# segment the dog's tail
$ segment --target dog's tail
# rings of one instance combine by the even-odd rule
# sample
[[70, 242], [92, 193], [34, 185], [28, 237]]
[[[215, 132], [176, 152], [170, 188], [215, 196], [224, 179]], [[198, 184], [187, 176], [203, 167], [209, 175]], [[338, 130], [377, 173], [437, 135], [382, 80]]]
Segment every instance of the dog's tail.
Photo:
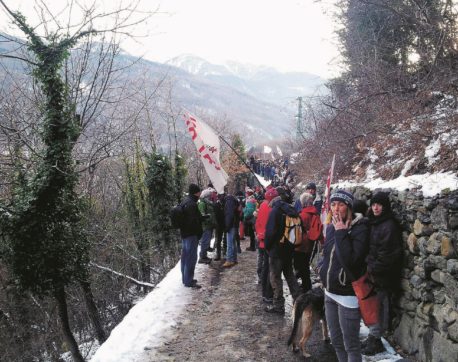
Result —
[[292, 343], [294, 339], [297, 332], [298, 327], [301, 316], [301, 308], [298, 307], [300, 306], [296, 304], [294, 310], [294, 317], [293, 328], [290, 336], [288, 340], [288, 345], [289, 347]]

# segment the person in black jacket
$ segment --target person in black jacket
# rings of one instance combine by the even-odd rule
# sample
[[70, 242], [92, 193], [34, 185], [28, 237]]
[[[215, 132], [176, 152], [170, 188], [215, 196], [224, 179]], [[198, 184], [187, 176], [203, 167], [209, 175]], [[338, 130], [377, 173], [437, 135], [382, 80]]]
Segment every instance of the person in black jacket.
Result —
[[353, 290], [351, 282], [362, 276], [366, 270], [365, 260], [369, 250], [369, 229], [368, 220], [361, 215], [352, 213], [353, 201], [353, 195], [343, 190], [339, 190], [330, 196], [332, 216], [332, 223], [328, 225], [326, 232], [326, 240], [323, 251], [323, 259], [320, 266], [320, 277], [325, 289], [325, 312], [331, 339], [339, 361], [362, 361], [361, 348], [359, 339], [360, 323], [361, 317], [357, 298]]
[[285, 221], [286, 215], [293, 217], [298, 217], [299, 215], [295, 209], [288, 203], [292, 202], [290, 194], [282, 187], [277, 187], [278, 196], [271, 201], [272, 209], [269, 214], [266, 226], [264, 243], [269, 255], [270, 280], [273, 291], [273, 304], [266, 306], [265, 311], [273, 313], [284, 314], [285, 310], [284, 305], [282, 274], [283, 273], [294, 301], [300, 293], [300, 288], [293, 271], [292, 261], [294, 249], [294, 246], [288, 242], [280, 243], [285, 229]]
[[237, 264], [237, 241], [238, 229], [240, 221], [240, 207], [239, 202], [235, 196], [228, 194], [225, 199], [224, 211], [225, 223], [225, 229], [227, 236], [227, 244], [226, 261], [222, 266], [226, 268], [231, 267]]
[[381, 338], [383, 331], [388, 328], [390, 317], [390, 308], [389, 303], [391, 295], [398, 285], [400, 281], [400, 277], [402, 256], [402, 243], [400, 226], [393, 215], [388, 194], [383, 192], [379, 192], [374, 195], [370, 201], [371, 207], [368, 214], [371, 226], [369, 254], [366, 259], [369, 276], [374, 283], [380, 304], [379, 311], [379, 323], [369, 326], [369, 337], [363, 343], [363, 354], [368, 355], [373, 355], [385, 351]]
[[198, 243], [203, 233], [202, 224], [202, 216], [197, 205], [201, 191], [198, 185], [194, 184], [190, 184], [188, 191], [190, 192], [181, 204], [183, 213], [183, 223], [180, 228], [180, 232], [182, 240], [181, 269], [182, 277], [182, 281], [185, 286], [197, 289], [201, 288], [201, 287], [194, 278], [194, 274], [197, 258]]
[[217, 261], [221, 260], [222, 250], [224, 255], [226, 254], [226, 247], [227, 245], [226, 240], [225, 225], [224, 204], [225, 198], [225, 194], [218, 194], [217, 200], [215, 204], [215, 212], [216, 216], [217, 226], [215, 230], [215, 240], [216, 256], [213, 260]]

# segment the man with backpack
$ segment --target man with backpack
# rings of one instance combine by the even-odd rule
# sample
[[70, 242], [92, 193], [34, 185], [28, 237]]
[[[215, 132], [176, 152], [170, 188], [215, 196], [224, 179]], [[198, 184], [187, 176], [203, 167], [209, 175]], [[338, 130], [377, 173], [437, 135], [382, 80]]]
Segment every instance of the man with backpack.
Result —
[[202, 224], [203, 218], [197, 206], [197, 202], [201, 193], [200, 187], [195, 184], [190, 184], [188, 191], [189, 191], [188, 195], [179, 206], [181, 209], [181, 214], [180, 233], [182, 241], [181, 267], [182, 281], [185, 286], [195, 289], [200, 289], [201, 287], [194, 278], [194, 273], [197, 260], [197, 252], [199, 239], [201, 238], [203, 233]]
[[301, 279], [302, 284], [301, 287], [303, 292], [310, 290], [312, 286], [310, 276], [310, 261], [316, 241], [323, 239], [322, 230], [322, 225], [319, 214], [315, 206], [313, 205], [314, 201], [314, 195], [305, 191], [299, 198], [303, 210], [299, 211], [303, 226], [303, 236], [301, 244], [295, 248], [293, 256], [294, 267], [297, 277]]
[[302, 241], [302, 223], [298, 213], [290, 204], [291, 200], [291, 194], [286, 192], [283, 187], [277, 187], [277, 191], [279, 195], [271, 201], [272, 205], [272, 209], [269, 215], [265, 232], [265, 247], [269, 253], [270, 279], [273, 291], [273, 304], [266, 306], [265, 311], [272, 313], [284, 314], [285, 310], [284, 305], [282, 274], [283, 273], [294, 301], [300, 293], [300, 288], [294, 274], [292, 264], [293, 252], [296, 245]]

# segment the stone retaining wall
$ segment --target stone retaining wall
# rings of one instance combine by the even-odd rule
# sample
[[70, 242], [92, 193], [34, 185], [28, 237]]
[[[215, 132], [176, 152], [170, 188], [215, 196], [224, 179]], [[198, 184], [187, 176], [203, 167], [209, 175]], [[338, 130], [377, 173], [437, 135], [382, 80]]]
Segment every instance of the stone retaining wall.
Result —
[[[421, 192], [409, 191], [381, 190], [389, 191], [393, 209], [403, 228], [403, 238], [405, 253], [401, 283], [401, 293], [395, 302], [395, 316], [393, 320], [393, 339], [408, 353], [414, 355], [421, 361], [439, 361], [458, 362], [458, 191], [450, 192], [444, 190], [441, 194], [431, 198], [424, 198]], [[374, 191], [358, 188], [354, 190], [356, 199], [369, 199]]]

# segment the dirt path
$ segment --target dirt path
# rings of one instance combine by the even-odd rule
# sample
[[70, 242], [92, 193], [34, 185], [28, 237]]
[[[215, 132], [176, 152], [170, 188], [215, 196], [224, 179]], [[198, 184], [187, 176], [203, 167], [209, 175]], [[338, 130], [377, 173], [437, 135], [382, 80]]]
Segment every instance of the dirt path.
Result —
[[[306, 360], [299, 354], [294, 354], [286, 343], [291, 331], [291, 298], [285, 285], [285, 293], [287, 299], [285, 316], [273, 315], [265, 312], [261, 297], [260, 285], [257, 284], [256, 267], [256, 252], [245, 251], [246, 243], [242, 242], [242, 253], [238, 255], [239, 263], [233, 268], [226, 270], [222, 267], [222, 262], [212, 262], [211, 266], [199, 265], [205, 269], [199, 281], [203, 288], [195, 291], [193, 302], [180, 318], [173, 336], [158, 349], [149, 351], [149, 361], [302, 361]], [[318, 323], [308, 344], [308, 349], [312, 356], [308, 361], [321, 361], [332, 362], [336, 360], [332, 347], [322, 342], [320, 327]]]

